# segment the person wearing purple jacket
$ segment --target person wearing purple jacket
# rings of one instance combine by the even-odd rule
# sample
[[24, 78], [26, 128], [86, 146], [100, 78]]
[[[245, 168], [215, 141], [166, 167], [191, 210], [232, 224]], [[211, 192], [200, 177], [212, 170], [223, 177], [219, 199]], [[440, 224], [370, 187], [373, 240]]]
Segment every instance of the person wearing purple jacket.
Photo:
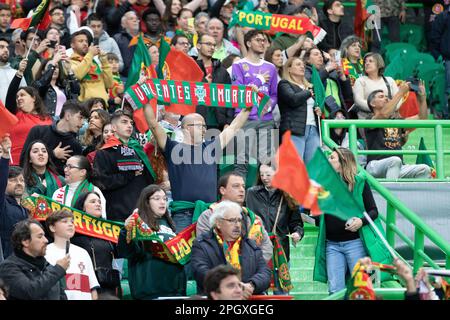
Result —
[[[262, 57], [266, 48], [266, 37], [262, 31], [258, 30], [251, 30], [244, 36], [244, 42], [247, 48], [247, 55], [242, 59], [232, 65], [232, 83], [236, 85], [244, 85], [251, 86], [256, 91], [262, 92], [270, 97], [270, 101], [266, 104], [262, 117], [258, 118], [258, 109], [255, 105], [251, 112], [248, 120], [236, 137], [237, 147], [237, 152], [235, 170], [245, 177], [247, 174], [250, 157], [260, 162], [264, 162], [270, 159], [274, 154], [275, 148], [273, 141], [278, 141], [278, 137], [274, 137], [275, 127], [272, 112], [277, 103], [277, 87], [278, 79], [276, 67], [272, 63], [265, 61]], [[241, 110], [236, 110], [237, 114]]]

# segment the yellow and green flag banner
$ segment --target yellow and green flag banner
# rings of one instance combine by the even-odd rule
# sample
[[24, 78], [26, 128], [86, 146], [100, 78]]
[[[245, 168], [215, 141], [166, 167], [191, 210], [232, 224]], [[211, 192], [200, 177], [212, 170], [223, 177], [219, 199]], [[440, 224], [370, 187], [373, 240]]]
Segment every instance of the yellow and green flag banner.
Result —
[[31, 196], [24, 199], [20, 204], [29, 210], [33, 218], [40, 221], [44, 221], [54, 211], [65, 209], [71, 211], [74, 216], [74, 224], [76, 232], [85, 235], [113, 242], [114, 243], [118, 243], [120, 231], [123, 226], [122, 222], [111, 221], [95, 217], [86, 213], [59, 203], [45, 196], [40, 195], [36, 197]]
[[273, 275], [277, 274], [277, 278], [274, 277], [274, 280], [277, 279], [281, 289], [285, 292], [288, 292], [294, 288], [292, 284], [291, 279], [288, 263], [284, 250], [277, 236], [271, 233], [269, 235], [273, 245], [273, 257], [272, 261], [273, 265]]
[[134, 221], [127, 226], [127, 242], [136, 241], [144, 241], [148, 242], [150, 251], [151, 251], [152, 255], [165, 261], [173, 263], [177, 263], [184, 265], [190, 260], [192, 244], [196, 237], [196, 223], [192, 224], [183, 230], [173, 238], [164, 242], [158, 235], [157, 232], [152, 231], [142, 219], [136, 211], [130, 216]]
[[240, 10], [235, 12], [230, 23], [230, 27], [234, 25], [239, 25], [243, 27], [248, 27], [260, 30], [266, 30], [272, 33], [281, 32], [291, 34], [305, 34], [309, 32], [317, 41], [321, 41], [326, 35], [326, 31], [312, 23], [310, 19], [308, 18], [276, 14], [266, 13], [259, 11]]
[[248, 108], [256, 105], [258, 108], [258, 115], [261, 115], [265, 106], [269, 100], [268, 96], [260, 92], [254, 92], [250, 87], [242, 85], [237, 85], [183, 81], [155, 79], [149, 79], [143, 85], [136, 84], [126, 90], [125, 97], [135, 110], [141, 108], [146, 104], [155, 99], [162, 104], [180, 104], [196, 106], [201, 105], [211, 107], [240, 108]]

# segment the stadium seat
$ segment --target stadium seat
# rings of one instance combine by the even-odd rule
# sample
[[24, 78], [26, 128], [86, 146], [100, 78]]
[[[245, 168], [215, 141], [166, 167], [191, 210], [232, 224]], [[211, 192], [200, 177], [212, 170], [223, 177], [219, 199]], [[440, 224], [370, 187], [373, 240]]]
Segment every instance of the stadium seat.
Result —
[[425, 63], [420, 65], [417, 68], [417, 74], [418, 78], [423, 79], [426, 85], [427, 95], [429, 98], [430, 96], [430, 85], [434, 77], [440, 74], [444, 74], [445, 77], [445, 69], [443, 65], [438, 63]]
[[397, 54], [402, 53], [400, 54], [411, 56], [411, 54], [417, 54], [418, 52], [416, 48], [412, 45], [408, 43], [398, 42], [394, 43], [393, 43], [386, 45], [385, 50], [385, 62], [387, 66], [393, 59], [394, 59]]
[[423, 51], [425, 47], [426, 43], [425, 42], [425, 38], [424, 29], [422, 25], [412, 24], [404, 24], [400, 26], [400, 36], [401, 42], [409, 43], [410, 44], [414, 46], [417, 50], [418, 51]]
[[418, 70], [419, 66], [424, 65], [428, 65], [436, 63], [432, 55], [425, 53], [415, 53], [417, 54], [404, 56], [403, 66], [403, 70], [402, 79], [405, 79], [412, 76], [416, 77], [418, 74]]

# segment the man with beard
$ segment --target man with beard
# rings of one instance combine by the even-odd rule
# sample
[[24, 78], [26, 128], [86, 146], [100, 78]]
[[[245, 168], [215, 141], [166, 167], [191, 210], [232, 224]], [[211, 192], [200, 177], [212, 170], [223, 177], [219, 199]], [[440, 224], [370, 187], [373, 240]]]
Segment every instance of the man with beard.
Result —
[[[224, 68], [219, 60], [212, 58], [216, 44], [215, 39], [211, 36], [206, 34], [201, 36], [197, 44], [198, 56], [196, 61], [204, 73], [204, 82], [213, 83], [231, 84], [231, 79], [226, 69]], [[197, 106], [196, 112], [202, 115], [206, 119], [207, 129], [214, 128], [222, 130], [232, 123], [234, 116], [234, 110], [231, 108], [208, 108], [204, 106]]]
[[9, 136], [7, 136], [2, 139], [0, 146], [2, 153], [0, 160], [0, 230], [1, 246], [3, 250], [3, 255], [0, 259], [8, 257], [12, 252], [12, 246], [10, 240], [14, 225], [18, 222], [28, 218], [28, 211], [20, 205], [21, 199], [24, 193], [25, 185], [22, 169], [16, 166], [9, 167], [11, 142]]
[[[72, 34], [71, 46], [73, 50], [73, 54], [70, 58], [71, 67], [76, 77], [80, 82], [81, 91], [79, 97], [79, 101], [85, 101], [91, 98], [101, 98], [107, 102], [109, 98], [108, 91], [113, 85], [113, 80], [112, 71], [107, 58], [107, 53], [100, 49], [99, 45], [91, 45], [93, 38], [89, 28], [85, 27], [87, 29], [82, 29]], [[93, 57], [98, 56], [101, 64], [101, 67]]]
[[[6, 97], [9, 86], [12, 80], [16, 74], [18, 70], [11, 68], [9, 61], [10, 56], [9, 47], [9, 41], [5, 38], [0, 38], [0, 99], [2, 102], [6, 101]], [[23, 87], [27, 85], [23, 77], [20, 84], [20, 87]]]
[[270, 284], [271, 272], [264, 259], [260, 248], [256, 245], [254, 241], [242, 235], [242, 209], [237, 203], [229, 201], [223, 201], [218, 204], [210, 218], [212, 227], [209, 232], [201, 235], [194, 240], [192, 251], [191, 261], [194, 277], [197, 283], [199, 294], [204, 292], [203, 284], [207, 272], [218, 265], [228, 264], [241, 272], [243, 285], [243, 295], [244, 299], [248, 299], [252, 294], [260, 294], [267, 290]]
[[46, 250], [48, 241], [45, 236], [44, 230], [41, 224], [37, 220], [26, 220], [18, 222], [14, 229], [11, 239], [14, 250], [14, 254], [0, 264], [0, 276], [9, 288], [9, 300], [67, 300], [61, 280], [63, 280], [70, 263], [70, 256], [66, 255], [62, 258], [58, 260], [54, 266], [50, 265], [45, 258]]
[[[249, 114], [249, 119], [237, 136], [237, 160], [235, 170], [243, 176], [247, 177], [248, 165], [251, 157], [258, 160], [259, 163], [268, 163], [270, 158], [274, 155], [275, 148], [271, 140], [278, 141], [278, 138], [272, 136], [275, 127], [272, 112], [277, 103], [277, 94], [278, 76], [276, 68], [272, 63], [266, 61], [261, 58], [265, 51], [267, 38], [263, 32], [259, 30], [250, 30], [244, 37], [244, 42], [247, 49], [247, 55], [242, 59], [232, 65], [232, 83], [235, 85], [243, 85], [250, 86], [259, 92], [266, 94], [270, 99], [264, 108], [261, 117], [258, 116], [258, 109], [255, 105]], [[235, 110], [237, 115], [242, 110]]]

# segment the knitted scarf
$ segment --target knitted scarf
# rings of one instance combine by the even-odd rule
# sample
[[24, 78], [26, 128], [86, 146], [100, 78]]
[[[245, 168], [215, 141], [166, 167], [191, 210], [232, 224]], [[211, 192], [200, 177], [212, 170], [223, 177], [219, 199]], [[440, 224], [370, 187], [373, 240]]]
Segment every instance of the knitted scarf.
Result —
[[80, 195], [81, 194], [87, 192], [92, 192], [94, 189], [94, 185], [87, 180], [83, 180], [78, 186], [75, 191], [70, 205], [66, 203], [66, 197], [69, 189], [69, 185], [65, 185], [64, 191], [63, 204], [67, 205], [73, 208]]
[[46, 184], [46, 188], [39, 177], [34, 171], [32, 174], [33, 178], [36, 182], [35, 186], [32, 186], [27, 190], [30, 195], [36, 193], [44, 195], [51, 198], [53, 195], [53, 193], [64, 185], [64, 181], [62, 177], [60, 177], [56, 174], [49, 170], [46, 170], [44, 176]]
[[234, 267], [235, 269], [239, 270], [241, 269], [240, 260], [240, 245], [242, 238], [240, 237], [235, 241], [226, 241], [224, 242], [221, 236], [214, 229], [214, 233], [219, 244], [223, 249], [223, 250], [227, 263]]
[[[99, 79], [101, 75], [102, 71], [100, 67], [97, 62], [93, 59], [89, 70], [87, 73], [80, 82], [83, 81], [95, 81]], [[83, 56], [75, 55], [76, 56], [72, 56], [72, 59], [77, 61], [82, 62], [84, 58]]]

